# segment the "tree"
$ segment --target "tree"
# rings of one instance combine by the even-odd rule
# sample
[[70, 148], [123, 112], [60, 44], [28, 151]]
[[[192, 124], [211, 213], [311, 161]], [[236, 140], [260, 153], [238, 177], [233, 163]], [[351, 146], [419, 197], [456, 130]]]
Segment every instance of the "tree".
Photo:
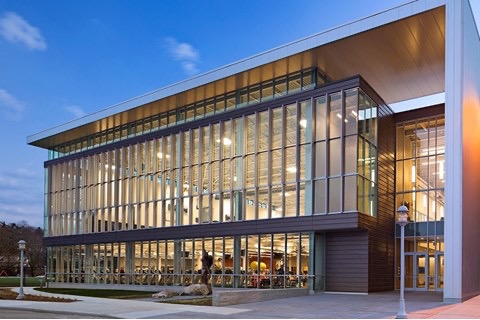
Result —
[[20, 221], [22, 222], [8, 224], [4, 222], [0, 222], [0, 243], [2, 244], [0, 247], [0, 272], [4, 271], [9, 275], [15, 275], [19, 273], [19, 257], [18, 240], [25, 240], [26, 242], [25, 258], [27, 263], [27, 269], [31, 276], [43, 274], [45, 263], [45, 248], [43, 242], [43, 232], [41, 228], [36, 228], [28, 225], [27, 221]]
[[3, 275], [3, 271], [9, 275], [13, 275], [16, 274], [18, 258], [18, 245], [15, 245], [14, 228], [17, 227], [13, 224], [10, 225], [4, 222], [0, 222], [0, 243], [2, 244], [0, 247], [0, 271]]

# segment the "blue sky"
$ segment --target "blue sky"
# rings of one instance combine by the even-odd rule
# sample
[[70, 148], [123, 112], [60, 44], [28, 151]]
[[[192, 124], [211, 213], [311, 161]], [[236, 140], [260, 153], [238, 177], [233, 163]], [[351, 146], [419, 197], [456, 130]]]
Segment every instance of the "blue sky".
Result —
[[[0, 221], [17, 222], [24, 220], [35, 226], [43, 226], [43, 163], [47, 158], [47, 151], [26, 144], [26, 137], [112, 105], [281, 45], [402, 4], [405, 0], [282, 1], [278, 0], [217, 1], [95, 0], [70, 1], [52, 0], [0, 0], [0, 127], [2, 156], [0, 160]], [[470, 0], [478, 22], [480, 19], [480, 0]]]

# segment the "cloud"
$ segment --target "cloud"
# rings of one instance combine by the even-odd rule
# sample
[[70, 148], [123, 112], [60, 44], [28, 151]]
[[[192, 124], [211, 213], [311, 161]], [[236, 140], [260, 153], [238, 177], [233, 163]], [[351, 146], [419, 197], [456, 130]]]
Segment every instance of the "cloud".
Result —
[[183, 69], [188, 75], [192, 75], [198, 73], [197, 64], [199, 60], [199, 54], [197, 50], [191, 45], [187, 43], [180, 43], [174, 38], [169, 37], [164, 39], [165, 44], [167, 49], [170, 54], [175, 60], [180, 61], [181, 65]]
[[184, 61], [181, 63], [182, 67], [187, 74], [192, 75], [198, 73], [199, 70], [198, 69], [195, 63], [186, 61]]
[[0, 89], [0, 111], [7, 119], [12, 120], [17, 120], [21, 118], [23, 114], [24, 108], [24, 103], [20, 101], [12, 95], [7, 91], [3, 89]]
[[71, 105], [64, 108], [64, 109], [72, 114], [77, 118], [85, 117], [86, 113], [81, 107], [75, 105]]
[[26, 168], [20, 167], [8, 171], [0, 172], [0, 214], [1, 220], [10, 223], [25, 220], [31, 225], [36, 226], [42, 226], [43, 212], [43, 172], [40, 167], [36, 173]]
[[17, 42], [24, 45], [28, 48], [32, 50], [38, 50], [42, 51], [47, 49], [47, 45], [44, 39], [39, 30], [31, 25], [25, 20], [20, 16], [15, 13], [11, 12], [6, 12], [0, 18], [0, 35], [6, 40], [13, 43]]

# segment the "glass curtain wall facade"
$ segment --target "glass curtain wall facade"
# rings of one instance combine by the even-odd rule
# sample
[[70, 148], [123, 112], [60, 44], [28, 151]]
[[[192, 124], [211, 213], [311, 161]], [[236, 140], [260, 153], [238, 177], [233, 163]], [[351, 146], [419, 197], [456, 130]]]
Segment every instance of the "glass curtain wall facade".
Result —
[[[409, 223], [405, 230], [405, 260], [406, 272], [405, 287], [416, 290], [443, 290], [444, 254], [444, 211], [445, 199], [444, 195], [445, 179], [445, 120], [443, 115], [431, 117], [397, 124], [396, 198], [397, 206], [404, 205], [409, 209]], [[399, 270], [399, 231], [397, 227], [397, 269]], [[396, 286], [399, 287], [399, 271], [397, 273]]]
[[267, 234], [232, 237], [196, 238], [191, 239], [143, 241], [57, 247], [48, 248], [50, 281], [72, 283], [122, 284], [155, 286], [186, 285], [201, 283], [201, 265], [202, 249], [206, 250], [215, 258], [212, 272], [211, 285], [218, 287], [278, 288], [297, 287], [306, 287], [308, 283], [308, 251], [310, 239], [308, 234], [291, 233]]
[[[47, 166], [46, 237], [75, 236], [158, 228], [165, 228], [165, 234], [179, 226], [195, 226], [201, 230], [204, 225], [222, 224], [226, 231], [233, 222], [292, 218], [313, 215], [326, 215], [358, 212], [375, 218], [377, 209], [377, 104], [358, 87], [344, 90], [312, 91], [311, 97], [282, 104], [271, 102], [262, 107], [246, 109], [240, 116], [230, 117], [226, 112], [224, 120], [197, 127], [191, 124], [178, 125], [178, 131], [144, 141], [136, 137], [136, 142], [108, 150], [56, 161]], [[218, 265], [212, 283], [219, 286], [260, 287], [306, 286], [308, 278], [314, 277], [311, 268], [315, 256], [310, 244], [316, 233], [312, 230], [308, 233], [247, 234], [236, 237], [191, 238], [73, 245], [48, 248], [48, 272], [53, 281], [68, 282], [144, 284], [164, 285], [173, 284], [185, 285], [196, 282], [201, 248], [213, 252]], [[257, 275], [267, 280], [254, 282]]]
[[327, 76], [317, 68], [312, 68], [293, 73], [249, 86], [242, 89], [213, 97], [167, 111], [136, 121], [124, 124], [55, 146], [49, 152], [49, 159], [55, 159], [119, 141], [146, 134], [185, 123], [205, 118], [263, 102], [311, 89], [327, 82]]

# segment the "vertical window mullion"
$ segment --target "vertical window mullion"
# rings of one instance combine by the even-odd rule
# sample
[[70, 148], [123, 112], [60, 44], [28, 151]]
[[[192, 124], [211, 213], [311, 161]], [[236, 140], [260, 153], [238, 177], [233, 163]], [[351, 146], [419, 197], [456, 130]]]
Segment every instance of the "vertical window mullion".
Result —
[[260, 116], [258, 112], [256, 112], [254, 117], [255, 121], [254, 142], [253, 156], [252, 154], [254, 161], [254, 185], [253, 183], [254, 191], [254, 204], [255, 216], [255, 220], [259, 220], [259, 189], [258, 187], [259, 183], [258, 167], [259, 169], [258, 158], [259, 135], [258, 125], [260, 120]]
[[344, 181], [345, 171], [345, 141], [346, 127], [345, 122], [346, 118], [345, 103], [345, 90], [341, 89], [341, 113], [342, 117], [341, 126], [341, 132], [340, 137], [341, 141], [340, 145], [341, 145], [340, 157], [341, 161], [340, 172], [340, 212], [344, 212], [344, 193], [345, 195], [344, 189], [345, 185]]
[[[301, 116], [300, 104], [297, 100], [296, 103], [296, 117], [297, 119], [295, 123], [295, 131], [296, 135], [295, 144], [295, 162], [298, 166], [301, 162], [300, 155], [300, 128], [298, 118], [300, 114]], [[300, 205], [299, 201], [300, 197], [300, 178], [301, 168], [297, 167], [297, 169], [295, 173], [295, 184], [296, 188], [295, 197], [295, 216], [298, 216], [300, 212]]]

